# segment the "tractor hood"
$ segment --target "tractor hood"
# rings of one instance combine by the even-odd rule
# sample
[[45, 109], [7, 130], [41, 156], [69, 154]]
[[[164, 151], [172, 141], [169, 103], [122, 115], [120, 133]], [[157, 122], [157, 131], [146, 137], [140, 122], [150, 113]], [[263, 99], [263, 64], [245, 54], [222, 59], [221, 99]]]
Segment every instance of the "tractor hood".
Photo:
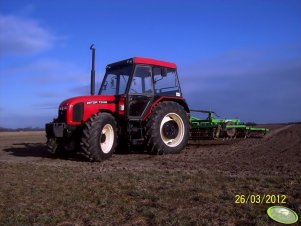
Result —
[[59, 111], [58, 120], [64, 122], [65, 122], [69, 125], [78, 125], [82, 123], [87, 121], [92, 115], [97, 113], [101, 111], [112, 112], [112, 113], [116, 112], [116, 105], [115, 101], [116, 97], [111, 95], [109, 96], [96, 95], [94, 96], [80, 96], [67, 99], [62, 102], [59, 107]]
[[96, 95], [94, 96], [79, 96], [67, 99], [62, 102], [59, 107], [62, 110], [74, 105], [78, 103], [82, 103], [85, 105], [94, 105], [112, 103], [115, 101], [115, 96], [108, 96]]

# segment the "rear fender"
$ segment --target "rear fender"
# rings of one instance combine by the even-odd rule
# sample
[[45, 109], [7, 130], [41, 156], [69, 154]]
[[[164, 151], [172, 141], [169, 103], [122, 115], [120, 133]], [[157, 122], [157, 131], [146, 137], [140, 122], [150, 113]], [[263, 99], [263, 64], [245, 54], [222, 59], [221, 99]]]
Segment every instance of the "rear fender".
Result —
[[190, 111], [188, 106], [184, 98], [180, 97], [175, 97], [163, 96], [161, 97], [154, 101], [154, 102], [148, 110], [143, 119], [144, 120], [148, 119], [147, 118], [151, 113], [154, 107], [160, 103], [160, 102], [167, 101], [171, 101], [176, 102], [182, 106], [183, 106], [183, 107], [187, 113], [189, 115], [190, 115]]

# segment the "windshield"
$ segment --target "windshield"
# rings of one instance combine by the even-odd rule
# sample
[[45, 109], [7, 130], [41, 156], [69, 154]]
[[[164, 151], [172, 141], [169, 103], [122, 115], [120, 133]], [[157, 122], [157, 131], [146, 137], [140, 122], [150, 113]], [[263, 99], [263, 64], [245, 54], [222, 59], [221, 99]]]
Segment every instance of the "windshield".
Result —
[[129, 78], [129, 77], [132, 72], [132, 65], [121, 65], [123, 66], [118, 66], [110, 68], [107, 69], [105, 76], [99, 91], [99, 95], [120, 95], [125, 93], [126, 88]]

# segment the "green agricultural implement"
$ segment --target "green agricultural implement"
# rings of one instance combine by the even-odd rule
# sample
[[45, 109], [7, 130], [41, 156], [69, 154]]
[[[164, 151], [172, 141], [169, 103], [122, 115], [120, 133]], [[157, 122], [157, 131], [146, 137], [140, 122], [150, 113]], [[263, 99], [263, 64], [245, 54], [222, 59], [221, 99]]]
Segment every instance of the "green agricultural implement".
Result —
[[190, 139], [193, 140], [207, 139], [230, 138], [236, 138], [241, 137], [245, 138], [250, 137], [263, 137], [269, 130], [266, 128], [261, 128], [249, 126], [242, 122], [238, 119], [219, 119], [216, 113], [212, 111], [202, 110], [190, 110], [191, 112], [195, 112], [206, 113], [207, 117], [204, 119], [200, 119], [194, 116], [190, 116]]

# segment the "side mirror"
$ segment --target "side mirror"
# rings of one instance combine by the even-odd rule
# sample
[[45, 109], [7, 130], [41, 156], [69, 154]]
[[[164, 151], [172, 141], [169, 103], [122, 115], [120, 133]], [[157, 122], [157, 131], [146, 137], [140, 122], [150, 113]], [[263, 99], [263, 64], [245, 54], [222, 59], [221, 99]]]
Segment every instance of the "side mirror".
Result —
[[162, 68], [161, 72], [161, 76], [164, 77], [168, 76], [167, 75], [167, 69], [166, 68]]

